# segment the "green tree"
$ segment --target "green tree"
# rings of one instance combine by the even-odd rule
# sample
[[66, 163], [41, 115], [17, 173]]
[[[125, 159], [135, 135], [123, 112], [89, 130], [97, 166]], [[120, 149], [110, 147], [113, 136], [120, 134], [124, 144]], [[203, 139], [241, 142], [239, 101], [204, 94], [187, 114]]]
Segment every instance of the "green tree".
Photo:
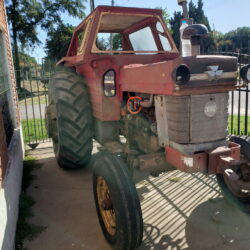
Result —
[[33, 65], [37, 64], [37, 62], [35, 58], [28, 55], [27, 53], [23, 52], [19, 52], [20, 63], [23, 65]]
[[216, 44], [216, 46], [218, 51], [237, 51], [241, 50], [242, 53], [249, 53], [250, 51], [250, 27], [240, 27], [236, 29], [231, 31], [224, 34], [218, 31], [214, 32], [214, 37]]
[[17, 86], [20, 87], [20, 70], [19, 47], [23, 48], [28, 47], [33, 47], [40, 43], [38, 36], [38, 27], [40, 27], [46, 31], [53, 29], [57, 25], [63, 23], [62, 14], [65, 13], [71, 16], [76, 17], [83, 18], [84, 14], [84, 7], [83, 2], [86, 0], [73, 0], [69, 1], [61, 0], [6, 0], [6, 8], [9, 22], [11, 30], [11, 34], [13, 42], [14, 58], [15, 67], [16, 67]]
[[224, 41], [231, 41], [231, 46], [228, 46], [226, 49], [224, 46], [224, 50], [229, 50], [233, 51], [238, 50], [240, 49], [242, 53], [249, 53], [250, 41], [250, 27], [240, 27], [235, 30], [229, 32], [224, 35]]
[[164, 22], [165, 22], [168, 27], [169, 28], [170, 28], [169, 24], [170, 18], [170, 16], [168, 12], [167, 13], [167, 8], [157, 7], [155, 8], [158, 9], [162, 10], [162, 14]]
[[115, 34], [113, 37], [113, 43], [112, 41], [113, 48], [111, 49], [116, 50], [122, 49], [122, 38], [121, 34]]
[[46, 43], [45, 48], [47, 56], [47, 60], [48, 59], [52, 61], [57, 61], [59, 60], [66, 55], [72, 36], [73, 32], [74, 29], [72, 25], [60, 23], [56, 28], [49, 31], [47, 35]]
[[198, 0], [197, 7], [195, 5], [192, 0], [189, 3], [189, 15], [194, 21], [194, 23], [199, 24], [204, 24], [208, 29], [209, 33], [208, 37], [202, 38], [201, 41], [201, 52], [204, 53], [211, 52], [215, 50], [216, 48], [215, 40], [214, 39], [213, 34], [211, 31], [211, 27], [209, 23], [208, 19], [204, 12], [203, 7], [203, 2], [202, 0]]
[[172, 33], [173, 38], [175, 43], [177, 47], [180, 47], [180, 26], [181, 20], [183, 17], [181, 12], [180, 11], [176, 11], [175, 10], [174, 15], [170, 20], [170, 25]]

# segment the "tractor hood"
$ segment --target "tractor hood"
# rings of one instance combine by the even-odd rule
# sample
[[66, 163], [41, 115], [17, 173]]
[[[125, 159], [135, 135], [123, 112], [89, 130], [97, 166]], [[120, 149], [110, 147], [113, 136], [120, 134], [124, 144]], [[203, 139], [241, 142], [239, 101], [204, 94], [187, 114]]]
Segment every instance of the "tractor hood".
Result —
[[[173, 60], [166, 61], [150, 64], [136, 64], [124, 66], [120, 72], [120, 80], [123, 91], [144, 93], [153, 94], [178, 95], [200, 94], [222, 92], [227, 92], [236, 88], [237, 80], [237, 57], [221, 56], [207, 56], [197, 55], [199, 56], [185, 57], [186, 58], [179, 57]], [[177, 80], [184, 78], [187, 80], [182, 82]]]

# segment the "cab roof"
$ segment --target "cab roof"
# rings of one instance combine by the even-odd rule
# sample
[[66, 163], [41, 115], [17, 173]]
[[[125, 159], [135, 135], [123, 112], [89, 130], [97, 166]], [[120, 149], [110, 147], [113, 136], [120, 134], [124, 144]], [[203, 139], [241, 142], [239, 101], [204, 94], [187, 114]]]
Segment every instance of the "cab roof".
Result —
[[97, 6], [93, 12], [90, 15], [94, 12], [97, 11], [102, 12], [119, 13], [125, 13], [136, 14], [153, 15], [160, 15], [162, 14], [162, 10], [160, 9], [152, 9], [144, 8], [126, 7], [113, 6], [99, 5], [101, 6]]

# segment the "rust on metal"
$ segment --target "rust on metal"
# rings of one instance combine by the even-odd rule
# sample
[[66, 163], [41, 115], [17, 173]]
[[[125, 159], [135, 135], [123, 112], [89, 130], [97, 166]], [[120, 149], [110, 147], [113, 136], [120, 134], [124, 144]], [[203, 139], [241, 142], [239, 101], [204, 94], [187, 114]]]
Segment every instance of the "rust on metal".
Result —
[[139, 168], [141, 169], [158, 168], [162, 168], [166, 167], [165, 154], [163, 153], [156, 153], [152, 154], [141, 155], [138, 157], [139, 163]]
[[166, 160], [174, 166], [182, 171], [189, 172], [187, 173], [202, 172], [206, 172], [207, 170], [207, 153], [204, 152], [191, 155], [187, 155], [180, 152], [168, 146], [166, 148]]
[[[239, 166], [234, 166], [231, 168], [224, 170], [223, 175], [225, 182], [230, 191], [237, 197], [245, 197], [249, 196], [250, 190], [250, 178], [249, 180], [250, 168], [249, 163], [247, 164], [242, 164]], [[246, 167], [244, 173], [244, 167]]]
[[116, 231], [116, 218], [112, 203], [112, 201], [110, 197], [110, 192], [107, 183], [103, 177], [99, 176], [97, 178], [97, 196], [99, 209], [105, 226], [107, 230], [110, 235], [115, 235]]
[[211, 174], [223, 173], [225, 169], [231, 166], [235, 165], [239, 165], [241, 164], [240, 157], [240, 151], [241, 147], [240, 145], [233, 142], [228, 142], [228, 146], [219, 147], [215, 149], [208, 152], [209, 157], [208, 166], [208, 172]]

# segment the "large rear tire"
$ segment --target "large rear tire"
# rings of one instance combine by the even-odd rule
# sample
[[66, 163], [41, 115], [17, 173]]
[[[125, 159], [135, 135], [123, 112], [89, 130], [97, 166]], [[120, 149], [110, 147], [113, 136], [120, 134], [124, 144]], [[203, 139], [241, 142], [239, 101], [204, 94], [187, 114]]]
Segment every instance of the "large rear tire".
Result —
[[54, 74], [49, 83], [49, 105], [46, 110], [47, 126], [48, 133], [52, 138], [56, 158], [60, 167], [70, 169], [82, 167], [90, 160], [93, 144], [92, 146], [93, 131], [91, 108], [89, 96], [86, 84], [84, 78], [69, 70], [62, 68]]
[[93, 188], [96, 207], [99, 220], [103, 233], [106, 239], [115, 249], [126, 250], [134, 249], [140, 246], [143, 235], [143, 222], [141, 208], [139, 198], [134, 184], [129, 174], [128, 168], [124, 162], [120, 157], [107, 153], [99, 153], [99, 155], [94, 162], [93, 177]]

